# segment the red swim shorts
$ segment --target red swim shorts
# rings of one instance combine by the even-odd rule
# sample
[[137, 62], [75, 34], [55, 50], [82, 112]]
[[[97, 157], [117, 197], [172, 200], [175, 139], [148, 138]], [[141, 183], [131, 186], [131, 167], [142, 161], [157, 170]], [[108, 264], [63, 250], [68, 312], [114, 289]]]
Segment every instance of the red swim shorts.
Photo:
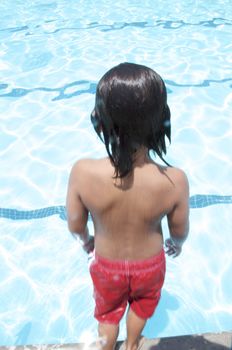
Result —
[[118, 324], [123, 316], [127, 306], [127, 301], [138, 317], [145, 319], [151, 317], [154, 312], [159, 301], [164, 280], [166, 267], [164, 249], [157, 255], [147, 259], [134, 261], [128, 260], [111, 260], [98, 256], [95, 252], [94, 258], [90, 265], [90, 272], [94, 288], [95, 309], [94, 316], [100, 323], [105, 323]]

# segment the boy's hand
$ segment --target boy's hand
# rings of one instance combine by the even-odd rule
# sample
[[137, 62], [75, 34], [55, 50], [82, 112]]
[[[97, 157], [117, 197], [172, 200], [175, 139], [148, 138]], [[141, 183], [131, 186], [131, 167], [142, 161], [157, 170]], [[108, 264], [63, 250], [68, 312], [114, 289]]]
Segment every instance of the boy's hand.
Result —
[[90, 236], [90, 238], [87, 243], [86, 242], [83, 246], [84, 251], [88, 254], [92, 252], [94, 249], [94, 236]]
[[166, 252], [169, 256], [173, 256], [173, 258], [174, 258], [180, 255], [181, 251], [182, 251], [182, 247], [180, 245], [176, 245], [171, 238], [169, 238], [165, 240], [165, 245], [167, 249]]

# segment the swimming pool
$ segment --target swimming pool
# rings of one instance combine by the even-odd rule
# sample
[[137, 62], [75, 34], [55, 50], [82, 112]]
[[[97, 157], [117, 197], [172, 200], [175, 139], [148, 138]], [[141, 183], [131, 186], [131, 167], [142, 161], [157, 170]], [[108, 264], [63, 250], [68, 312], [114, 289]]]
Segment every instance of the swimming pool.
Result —
[[[146, 325], [144, 336], [157, 337], [232, 330], [232, 307], [231, 280], [232, 270], [231, 251], [232, 239], [231, 212], [232, 194], [231, 175], [232, 123], [231, 119], [232, 103], [232, 47], [231, 43], [232, 23], [232, 7], [230, 1], [177, 1], [173, 7], [173, 1], [138, 1], [120, 0], [112, 5], [107, 1], [68, 1], [19, 0], [15, 2], [3, 0], [0, 4], [0, 68], [1, 72], [0, 91], [1, 120], [0, 129], [0, 193], [1, 199], [0, 218], [1, 222], [0, 241], [0, 345], [46, 344], [53, 343], [73, 343], [89, 339], [96, 334], [96, 323], [93, 317], [92, 285], [88, 273], [87, 258], [67, 230], [64, 207], [68, 177], [72, 164], [79, 158], [105, 156], [104, 146], [100, 143], [91, 126], [89, 116], [93, 106], [96, 83], [105, 71], [114, 65], [126, 61], [148, 65], [161, 74], [167, 84], [169, 104], [172, 112], [172, 144], [168, 150], [167, 160], [172, 164], [184, 168], [189, 177], [191, 196], [191, 232], [182, 254], [177, 260], [167, 258], [167, 274], [161, 301], [155, 314]], [[125, 320], [121, 327], [119, 339], [125, 338]], [[164, 235], [167, 236], [167, 227], [164, 221]]]

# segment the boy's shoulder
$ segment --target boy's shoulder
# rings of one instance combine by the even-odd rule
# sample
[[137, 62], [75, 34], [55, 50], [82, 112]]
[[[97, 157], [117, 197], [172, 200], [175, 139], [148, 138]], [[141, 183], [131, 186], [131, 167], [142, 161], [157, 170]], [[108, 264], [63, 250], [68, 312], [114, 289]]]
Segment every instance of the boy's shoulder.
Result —
[[96, 159], [85, 158], [81, 158], [83, 159], [79, 159], [74, 163], [73, 168], [78, 169], [82, 169], [86, 167], [87, 166], [91, 165], [95, 160]]
[[173, 184], [176, 190], [184, 191], [188, 191], [189, 189], [189, 184], [188, 179], [186, 174], [182, 169], [175, 167], [166, 167], [166, 174], [169, 178], [170, 180]]
[[184, 188], [188, 188], [188, 179], [186, 173], [181, 169], [176, 167], [170, 166], [163, 166], [159, 164], [156, 163], [156, 166], [158, 166], [159, 171], [165, 183], [167, 184], [167, 180], [173, 189]]
[[72, 172], [76, 174], [77, 175], [86, 175], [90, 173], [94, 170], [96, 172], [98, 168], [100, 169], [103, 165], [103, 164], [106, 159], [104, 158], [100, 159], [82, 158], [84, 159], [80, 159], [75, 162], [72, 168]]
[[176, 181], [180, 182], [184, 182], [188, 181], [186, 173], [181, 169], [176, 167], [166, 167], [166, 171], [168, 175], [169, 174], [173, 179], [174, 177]]
[[72, 167], [72, 172], [76, 173], [77, 174], [81, 172], [81, 173], [87, 171], [92, 167], [95, 160], [94, 159], [84, 158], [82, 159], [80, 159], [75, 162]]

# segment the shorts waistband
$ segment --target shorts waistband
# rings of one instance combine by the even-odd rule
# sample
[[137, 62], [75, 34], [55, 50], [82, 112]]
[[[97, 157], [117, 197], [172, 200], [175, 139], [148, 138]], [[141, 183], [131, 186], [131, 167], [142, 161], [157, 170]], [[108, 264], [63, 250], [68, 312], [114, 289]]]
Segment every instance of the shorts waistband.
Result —
[[112, 260], [99, 256], [95, 251], [94, 254], [94, 261], [102, 266], [104, 269], [112, 271], [117, 271], [117, 272], [121, 271], [125, 271], [125, 268], [131, 270], [140, 272], [142, 271], [151, 270], [155, 269], [161, 265], [159, 264], [163, 264], [165, 260], [165, 255], [163, 247], [162, 250], [157, 254], [149, 258], [141, 260]]

